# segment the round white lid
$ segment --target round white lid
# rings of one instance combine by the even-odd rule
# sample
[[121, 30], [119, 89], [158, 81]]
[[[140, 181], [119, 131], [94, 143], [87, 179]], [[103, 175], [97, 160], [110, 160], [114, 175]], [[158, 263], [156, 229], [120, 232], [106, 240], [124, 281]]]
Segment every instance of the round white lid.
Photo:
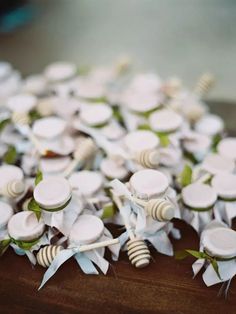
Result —
[[212, 174], [214, 174], [226, 172], [233, 172], [234, 168], [235, 170], [235, 165], [233, 160], [226, 157], [222, 156], [218, 154], [209, 154], [204, 160], [202, 164], [202, 169]]
[[162, 85], [161, 78], [154, 73], [143, 73], [141, 74], [135, 75], [129, 87], [132, 90], [136, 92], [146, 92], [144, 93], [158, 92], [160, 89]]
[[9, 75], [12, 70], [12, 67], [10, 63], [3, 61], [1, 61], [0, 64], [0, 79], [2, 79], [7, 76]]
[[211, 144], [211, 140], [209, 136], [202, 134], [194, 132], [188, 132], [184, 139], [183, 140], [184, 149], [191, 153], [195, 153], [204, 152], [209, 149]]
[[71, 175], [69, 179], [69, 183], [71, 184], [72, 189], [77, 189], [78, 193], [82, 193], [82, 195], [87, 196], [91, 196], [101, 189], [103, 184], [103, 178], [101, 174], [97, 172], [93, 171], [90, 171], [85, 170], [77, 172], [76, 172]]
[[8, 232], [10, 236], [16, 240], [21, 241], [30, 241], [36, 239], [42, 235], [44, 231], [45, 226], [42, 220], [43, 219], [38, 220], [34, 212], [30, 211], [23, 211], [16, 214], [11, 217], [8, 223]]
[[37, 98], [34, 96], [30, 94], [26, 94], [19, 94], [9, 97], [6, 104], [9, 109], [14, 112], [28, 112], [34, 108], [36, 106], [37, 102]]
[[197, 208], [202, 209], [207, 208], [211, 206], [215, 203], [217, 199], [217, 195], [214, 189], [208, 185], [200, 183], [192, 183], [182, 189], [182, 198], [184, 203], [188, 206], [192, 208]]
[[4, 202], [0, 201], [0, 228], [1, 228], [7, 225], [7, 224], [9, 220], [12, 216], [14, 212], [12, 207], [8, 204]]
[[11, 165], [4, 165], [0, 167], [0, 189], [1, 189], [8, 183], [13, 180], [23, 180], [24, 176], [23, 172], [19, 167]]
[[181, 158], [181, 150], [179, 149], [168, 147], [161, 147], [159, 150], [160, 157], [160, 161], [159, 162], [163, 165], [167, 167], [171, 167], [176, 165], [180, 162]]
[[212, 186], [220, 197], [227, 199], [232, 199], [236, 198], [236, 175], [234, 174], [224, 173], [220, 173], [216, 175], [215, 175], [211, 181], [211, 184]]
[[44, 92], [45, 92], [47, 86], [45, 78], [41, 75], [30, 75], [25, 79], [23, 88], [26, 92], [31, 93], [38, 95]]
[[112, 109], [106, 104], [100, 103], [102, 104], [94, 104], [88, 107], [81, 110], [80, 115], [81, 120], [86, 124], [90, 126], [97, 126], [102, 125], [106, 123], [111, 119], [112, 115]]
[[120, 180], [124, 179], [128, 174], [129, 173], [125, 166], [122, 164], [121, 164], [113, 159], [108, 158], [104, 158], [101, 163], [100, 165], [100, 169], [101, 171], [106, 177], [111, 178], [116, 178]]
[[159, 132], [171, 132], [176, 130], [181, 127], [182, 121], [183, 123], [183, 118], [177, 113], [171, 110], [167, 109], [161, 109], [151, 114], [149, 118], [149, 122], [152, 129], [153, 130]]
[[106, 91], [104, 85], [97, 81], [90, 78], [85, 78], [77, 80], [75, 88], [76, 94], [78, 97], [90, 99], [99, 98], [103, 97]]
[[69, 181], [62, 177], [57, 176], [49, 177], [44, 179], [35, 187], [34, 192], [34, 198], [39, 205], [47, 209], [51, 209], [56, 208], [62, 206], [70, 199], [71, 195], [71, 187], [69, 183]]
[[166, 191], [168, 187], [168, 180], [166, 176], [162, 173], [156, 170], [148, 169], [144, 169], [146, 170], [141, 170], [133, 174], [129, 181], [130, 185], [131, 191], [136, 197], [143, 199], [158, 197], [158, 196]]
[[230, 137], [228, 138], [224, 138], [226, 139], [221, 140], [217, 147], [217, 149], [220, 155], [236, 160], [236, 138]]
[[122, 100], [122, 104], [128, 108], [129, 109], [138, 113], [144, 113], [157, 108], [160, 106], [162, 98], [159, 99], [157, 95], [153, 93], [152, 94], [146, 93], [135, 93], [131, 90], [129, 90], [123, 95]]
[[59, 81], [68, 79], [72, 77], [76, 74], [77, 68], [75, 64], [68, 62], [56, 62], [47, 66], [44, 73], [46, 78], [50, 81]]
[[95, 216], [91, 215], [83, 214], [85, 215], [80, 215], [72, 227], [69, 237], [69, 242], [76, 245], [87, 244], [92, 243], [98, 240], [102, 235], [104, 231], [104, 225], [101, 219]]
[[48, 117], [44, 118], [36, 120], [33, 126], [32, 130], [35, 135], [42, 138], [47, 139], [51, 139], [56, 137], [60, 135], [65, 131], [66, 127], [66, 123], [63, 119], [56, 117]]
[[40, 161], [40, 168], [43, 173], [53, 173], [63, 171], [69, 165], [71, 160], [70, 157], [62, 157], [58, 158], [41, 158]]
[[213, 136], [217, 134], [222, 132], [224, 128], [224, 124], [223, 120], [219, 116], [212, 114], [208, 114], [204, 116], [195, 124], [195, 129], [197, 132], [211, 136]]
[[154, 149], [158, 147], [160, 142], [158, 137], [151, 131], [145, 130], [139, 130], [131, 132], [124, 137], [124, 143], [126, 147], [130, 152], [135, 154], [144, 150], [150, 149]]
[[221, 227], [220, 227], [212, 229], [206, 230], [203, 234], [201, 241], [205, 249], [210, 255], [215, 257], [230, 258], [236, 256], [236, 233], [234, 230], [227, 228]]

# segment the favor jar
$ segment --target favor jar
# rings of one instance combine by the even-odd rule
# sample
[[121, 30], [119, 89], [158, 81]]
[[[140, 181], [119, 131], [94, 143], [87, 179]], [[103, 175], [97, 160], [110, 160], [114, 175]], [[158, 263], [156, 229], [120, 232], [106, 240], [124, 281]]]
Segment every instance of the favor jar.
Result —
[[199, 257], [195, 263], [192, 266], [194, 274], [195, 276], [204, 266], [205, 270], [202, 276], [204, 282], [207, 286], [211, 286], [219, 283], [228, 282], [228, 283], [225, 287], [225, 293], [227, 293], [231, 280], [236, 274], [236, 232], [225, 225], [219, 222], [213, 221], [208, 225], [202, 233], [200, 241], [200, 252]]
[[45, 225], [42, 219], [38, 220], [38, 219], [34, 212], [30, 211], [23, 211], [15, 214], [9, 219], [7, 229], [10, 240], [10, 245], [14, 250], [16, 254], [21, 255], [27, 255], [27, 256], [32, 264], [36, 264], [36, 260], [33, 254], [33, 250], [37, 250], [43, 245], [49, 244], [47, 236], [45, 232]]
[[3, 198], [11, 199], [11, 201], [16, 200], [17, 200], [23, 195], [25, 191], [25, 187], [24, 176], [23, 171], [19, 167], [11, 165], [3, 165], [1, 166], [0, 167], [0, 193]]
[[66, 128], [67, 126], [66, 121], [60, 118], [51, 116], [53, 117], [48, 117], [36, 120], [33, 125], [32, 131], [40, 143], [42, 147], [46, 150], [46, 156], [50, 157], [55, 157], [58, 155], [66, 156], [70, 154], [74, 151], [74, 141], [71, 136], [66, 134]]
[[236, 216], [236, 175], [231, 173], [219, 173], [214, 176], [211, 181], [211, 185], [215, 190], [218, 196], [218, 199], [214, 207], [214, 214], [216, 219], [220, 221], [224, 221], [226, 223], [230, 226], [232, 225], [232, 221]]
[[69, 181], [62, 177], [56, 176], [45, 178], [37, 184], [35, 188], [33, 193], [34, 199], [40, 207], [42, 212], [42, 219], [47, 226], [54, 227], [60, 231], [63, 235], [68, 236], [72, 226], [80, 213], [82, 212], [82, 203], [78, 197], [73, 193]]
[[199, 233], [201, 233], [205, 226], [212, 221], [213, 217], [213, 209], [217, 199], [217, 195], [214, 189], [210, 186], [206, 184], [202, 183], [191, 183], [182, 189], [181, 195], [182, 207], [181, 214], [183, 219], [189, 224]]

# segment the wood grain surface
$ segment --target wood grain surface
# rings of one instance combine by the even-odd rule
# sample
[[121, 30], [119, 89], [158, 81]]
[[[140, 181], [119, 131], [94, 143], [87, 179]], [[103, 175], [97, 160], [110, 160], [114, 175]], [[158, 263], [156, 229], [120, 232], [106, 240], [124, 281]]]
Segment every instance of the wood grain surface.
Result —
[[[173, 258], [162, 255], [152, 251], [153, 260], [148, 268], [137, 270], [129, 264], [126, 254], [122, 254], [121, 259], [117, 263], [112, 262], [107, 276], [102, 275], [92, 276], [83, 274], [73, 259], [64, 264], [42, 290], [37, 291], [45, 269], [38, 266], [33, 269], [26, 257], [19, 257], [10, 250], [0, 259], [0, 313], [130, 313], [236, 313], [236, 283], [232, 281], [227, 299], [223, 296], [217, 296], [221, 285], [208, 288], [203, 283], [200, 275], [192, 279], [191, 265], [194, 259], [190, 257], [183, 261], [177, 261]], [[173, 241], [175, 250], [186, 248], [198, 249], [198, 237], [191, 227], [178, 220], [175, 224], [181, 229], [182, 239]], [[116, 235], [117, 231], [113, 226], [112, 231]]]

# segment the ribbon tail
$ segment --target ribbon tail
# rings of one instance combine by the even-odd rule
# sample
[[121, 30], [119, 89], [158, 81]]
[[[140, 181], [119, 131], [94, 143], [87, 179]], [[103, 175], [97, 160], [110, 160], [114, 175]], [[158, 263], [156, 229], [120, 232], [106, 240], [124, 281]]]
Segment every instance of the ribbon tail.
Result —
[[34, 255], [31, 251], [26, 250], [25, 253], [31, 263], [31, 264], [36, 265], [36, 259]]
[[78, 253], [74, 256], [82, 271], [86, 274], [93, 274], [97, 275], [99, 274], [97, 270], [90, 259], [83, 253]]
[[109, 265], [108, 261], [101, 256], [97, 251], [98, 250], [93, 250], [85, 253], [90, 260], [97, 265], [104, 274], [106, 274], [108, 270], [109, 266]]
[[58, 253], [45, 273], [43, 277], [43, 279], [38, 289], [39, 290], [43, 287], [48, 280], [53, 276], [62, 264], [72, 256], [76, 253], [71, 249], [65, 249], [67, 250], [63, 250]]
[[136, 224], [135, 231], [136, 234], [141, 233], [142, 233], [146, 226], [146, 215], [145, 211], [142, 207], [138, 206], [137, 205], [133, 203], [132, 206], [133, 209], [135, 209], [137, 216], [137, 220]]
[[207, 268], [203, 275], [203, 279], [205, 283], [207, 286], [211, 286], [218, 283], [227, 281], [234, 277], [236, 273], [236, 264], [235, 260], [230, 260], [232, 261], [219, 261], [217, 262], [218, 266], [218, 268], [221, 279], [219, 278], [214, 269], [212, 265], [210, 264]]
[[146, 238], [155, 248], [157, 251], [161, 253], [169, 256], [173, 256], [173, 248], [171, 243], [167, 235], [164, 231], [160, 230], [159, 232], [154, 235], [148, 236]]
[[204, 259], [199, 259], [197, 260], [192, 264], [192, 268], [194, 276], [192, 277], [195, 277], [197, 275], [204, 265], [205, 261]]

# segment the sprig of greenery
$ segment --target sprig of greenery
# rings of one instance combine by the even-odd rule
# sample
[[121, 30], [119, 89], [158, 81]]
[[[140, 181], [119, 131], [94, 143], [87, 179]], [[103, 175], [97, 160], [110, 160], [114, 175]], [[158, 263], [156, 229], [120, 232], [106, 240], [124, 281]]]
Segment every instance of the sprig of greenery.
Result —
[[39, 168], [36, 174], [35, 181], [35, 186], [40, 183], [43, 179], [43, 175], [41, 170], [40, 172]]
[[191, 184], [192, 180], [192, 167], [191, 169], [190, 165], [186, 164], [184, 167], [184, 168], [179, 177], [179, 183], [180, 183], [182, 187], [184, 187], [190, 184]]
[[17, 159], [17, 152], [16, 148], [12, 145], [9, 145], [7, 150], [3, 157], [3, 160], [5, 163], [14, 165], [16, 163]]

